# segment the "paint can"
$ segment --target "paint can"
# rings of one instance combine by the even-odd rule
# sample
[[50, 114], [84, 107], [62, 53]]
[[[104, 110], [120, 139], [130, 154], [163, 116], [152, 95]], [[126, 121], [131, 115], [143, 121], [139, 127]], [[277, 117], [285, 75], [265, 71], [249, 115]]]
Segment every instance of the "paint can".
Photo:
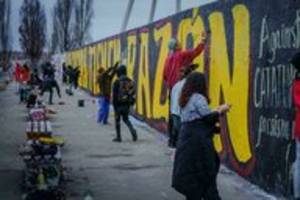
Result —
[[78, 107], [84, 107], [84, 100], [83, 99], [79, 99], [78, 102]]

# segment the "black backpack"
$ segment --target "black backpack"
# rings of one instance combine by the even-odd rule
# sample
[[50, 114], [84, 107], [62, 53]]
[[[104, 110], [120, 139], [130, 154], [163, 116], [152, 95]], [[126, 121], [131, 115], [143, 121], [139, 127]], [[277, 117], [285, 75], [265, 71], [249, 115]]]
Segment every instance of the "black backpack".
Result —
[[118, 102], [121, 104], [134, 105], [136, 100], [136, 97], [134, 83], [132, 80], [127, 77], [121, 77], [119, 80], [119, 87]]

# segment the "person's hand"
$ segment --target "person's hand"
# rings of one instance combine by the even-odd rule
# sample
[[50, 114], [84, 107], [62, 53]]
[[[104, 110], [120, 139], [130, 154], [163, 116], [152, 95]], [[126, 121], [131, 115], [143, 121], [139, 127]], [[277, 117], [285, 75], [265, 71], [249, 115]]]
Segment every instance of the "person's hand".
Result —
[[201, 36], [202, 36], [202, 38], [201, 42], [205, 44], [206, 45], [208, 45], [208, 40], [210, 36], [210, 31], [208, 30], [207, 32], [203, 32]]
[[195, 70], [199, 67], [199, 64], [196, 64], [194, 63], [189, 66], [193, 72]]
[[205, 44], [207, 43], [207, 36], [206, 32], [202, 32], [201, 37], [201, 42]]
[[231, 105], [227, 104], [224, 104], [220, 105], [217, 109], [217, 111], [221, 114], [223, 114], [227, 112], [231, 109]]
[[114, 67], [118, 67], [120, 62], [118, 61], [117, 61], [114, 66]]

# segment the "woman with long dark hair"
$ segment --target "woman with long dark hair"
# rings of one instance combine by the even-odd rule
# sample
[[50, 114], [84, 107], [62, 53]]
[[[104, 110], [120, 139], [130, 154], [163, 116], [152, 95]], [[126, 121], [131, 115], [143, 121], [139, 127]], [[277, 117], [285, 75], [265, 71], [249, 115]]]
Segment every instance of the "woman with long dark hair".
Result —
[[211, 110], [208, 105], [209, 100], [208, 95], [206, 81], [204, 74], [196, 72], [189, 75], [184, 86], [183, 87], [179, 101], [179, 104], [181, 108], [181, 118], [182, 126], [179, 135], [178, 145], [176, 151], [174, 164], [172, 186], [179, 192], [186, 196], [187, 200], [198, 200], [203, 199], [216, 200], [220, 199], [217, 188], [216, 180], [220, 162], [212, 141], [212, 137], [215, 132], [220, 130], [216, 125], [219, 120], [219, 116], [229, 111], [230, 107], [227, 103], [220, 106], [216, 110]]

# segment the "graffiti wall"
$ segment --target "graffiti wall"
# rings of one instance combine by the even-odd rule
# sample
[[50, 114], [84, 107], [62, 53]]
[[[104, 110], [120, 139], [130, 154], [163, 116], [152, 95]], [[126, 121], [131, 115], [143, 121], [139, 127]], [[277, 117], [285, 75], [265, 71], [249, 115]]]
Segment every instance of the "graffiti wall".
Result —
[[214, 138], [216, 147], [225, 164], [252, 182], [273, 193], [280, 195], [290, 195], [292, 165], [294, 157], [294, 147], [292, 131], [293, 125], [293, 106], [291, 96], [291, 84], [294, 75], [294, 71], [288, 60], [300, 47], [300, 0], [255, 0], [243, 1], [233, 0], [210, 4], [199, 8], [194, 8], [145, 26], [100, 41], [66, 53], [67, 63], [81, 68], [80, 85], [95, 95], [99, 92], [96, 83], [96, 74], [98, 67], [110, 67], [117, 61], [122, 60], [127, 66], [130, 77], [134, 78], [137, 84], [137, 102], [134, 108], [136, 117], [148, 123], [157, 129], [166, 132], [168, 112], [168, 92], [162, 78], [162, 74], [165, 60], [168, 54], [168, 42], [171, 37], [176, 37], [186, 49], [194, 47], [201, 40], [201, 32], [210, 31], [209, 44], [204, 53], [194, 60], [200, 65], [199, 70], [207, 75], [212, 108], [224, 102], [232, 104], [232, 110], [222, 120], [223, 127], [222, 133]]

